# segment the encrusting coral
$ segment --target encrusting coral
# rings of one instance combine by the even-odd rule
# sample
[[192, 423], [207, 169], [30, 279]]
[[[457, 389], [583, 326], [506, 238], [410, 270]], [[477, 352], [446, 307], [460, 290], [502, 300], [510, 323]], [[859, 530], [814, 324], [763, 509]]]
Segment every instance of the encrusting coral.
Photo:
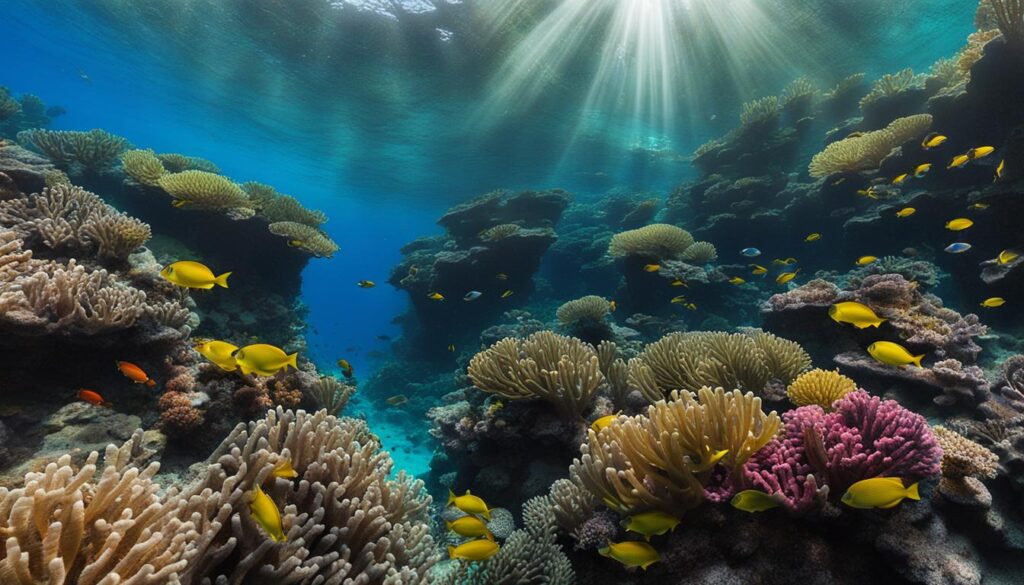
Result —
[[856, 383], [851, 379], [842, 375], [836, 370], [832, 371], [819, 369], [815, 369], [799, 375], [787, 388], [787, 395], [790, 401], [797, 406], [816, 405], [828, 410], [835, 401], [856, 390]]
[[268, 229], [272, 234], [288, 238], [291, 246], [298, 248], [310, 254], [320, 257], [331, 257], [340, 248], [333, 240], [321, 231], [314, 227], [300, 223], [287, 221], [269, 224]]
[[932, 118], [929, 114], [920, 114], [894, 120], [886, 128], [843, 139], [830, 144], [821, 152], [814, 156], [809, 166], [809, 172], [812, 177], [821, 178], [840, 172], [855, 172], [877, 168], [883, 159], [895, 148], [907, 141], [923, 136], [931, 126]]
[[468, 375], [475, 386], [482, 391], [510, 399], [540, 398], [552, 404], [565, 417], [572, 419], [581, 418], [594, 395], [604, 382], [604, 377], [600, 370], [597, 352], [592, 347], [576, 338], [558, 335], [549, 331], [541, 331], [522, 340], [511, 338], [503, 339], [473, 357], [468, 365]]
[[137, 149], [124, 152], [121, 156], [122, 170], [137, 182], [143, 185], [154, 186], [159, 186], [159, 179], [168, 172], [154, 151]]

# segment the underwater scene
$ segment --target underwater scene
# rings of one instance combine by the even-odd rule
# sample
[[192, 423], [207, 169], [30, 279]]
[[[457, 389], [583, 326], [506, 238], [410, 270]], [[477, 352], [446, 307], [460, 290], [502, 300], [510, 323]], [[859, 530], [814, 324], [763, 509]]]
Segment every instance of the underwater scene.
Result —
[[0, 585], [1007, 585], [1024, 583], [1024, 0], [0, 0]]

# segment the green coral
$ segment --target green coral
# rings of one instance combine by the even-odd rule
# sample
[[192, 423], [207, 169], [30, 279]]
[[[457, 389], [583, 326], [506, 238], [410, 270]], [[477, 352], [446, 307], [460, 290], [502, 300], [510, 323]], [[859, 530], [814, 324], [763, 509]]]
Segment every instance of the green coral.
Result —
[[34, 129], [18, 132], [17, 139], [20, 144], [43, 154], [56, 165], [74, 172], [83, 171], [98, 173], [114, 165], [124, 151], [129, 148], [129, 142], [125, 138], [111, 134], [99, 129], [94, 129], [86, 132], [76, 131], [58, 131], [42, 129]]
[[159, 185], [159, 179], [168, 172], [153, 150], [129, 150], [122, 154], [121, 159], [123, 171], [131, 178], [142, 185], [155, 186]]
[[159, 178], [157, 184], [177, 201], [185, 204], [208, 209], [222, 210], [237, 209], [252, 209], [252, 203], [244, 191], [236, 184], [223, 176], [203, 171], [190, 170], [177, 173], [170, 173]]
[[176, 153], [165, 153], [156, 155], [170, 173], [178, 173], [189, 170], [197, 170], [217, 174], [221, 173], [220, 169], [212, 162], [202, 158], [183, 155]]
[[0, 121], [5, 120], [21, 112], [21, 104], [11, 96], [11, 95], [7, 87], [0, 86]]
[[290, 245], [318, 257], [331, 257], [340, 247], [328, 236], [317, 228], [304, 224], [293, 222], [277, 222], [269, 224], [268, 229], [272, 234], [288, 238]]

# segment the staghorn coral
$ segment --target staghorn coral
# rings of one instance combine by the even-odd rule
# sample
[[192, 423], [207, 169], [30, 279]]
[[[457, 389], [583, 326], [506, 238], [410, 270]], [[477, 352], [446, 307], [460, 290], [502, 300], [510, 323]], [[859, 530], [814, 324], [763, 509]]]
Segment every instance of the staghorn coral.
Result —
[[159, 178], [158, 185], [176, 200], [188, 205], [200, 208], [225, 211], [236, 209], [252, 209], [252, 204], [245, 192], [236, 184], [223, 176], [205, 171], [188, 170], [178, 173], [169, 173]]
[[17, 139], [20, 144], [43, 154], [56, 165], [76, 173], [81, 171], [98, 173], [114, 165], [120, 155], [128, 148], [129, 144], [125, 138], [116, 136], [99, 129], [94, 129], [87, 132], [75, 131], [58, 131], [41, 129], [19, 131]]
[[714, 245], [709, 242], [701, 241], [697, 241], [686, 249], [680, 256], [680, 260], [687, 263], [697, 265], [701, 265], [713, 262], [717, 259], [717, 251]]
[[810, 358], [798, 344], [761, 331], [746, 333], [702, 332], [672, 333], [649, 345], [635, 358], [629, 361], [629, 383], [648, 397], [663, 396], [674, 390], [695, 391], [704, 386], [721, 386], [761, 393], [769, 383], [775, 379], [786, 385], [812, 364]]
[[202, 171], [211, 173], [220, 174], [220, 169], [213, 163], [203, 158], [188, 156], [176, 153], [165, 153], [156, 155], [170, 173], [178, 173], [190, 170]]
[[860, 106], [863, 110], [880, 99], [895, 96], [908, 90], [923, 87], [924, 80], [924, 76], [916, 76], [911, 68], [907, 68], [894, 74], [888, 74], [884, 75], [875, 82], [870, 92], [861, 99]]
[[988, 5], [1001, 33], [1008, 43], [1017, 44], [1024, 43], [1024, 0], [987, 0]]
[[269, 224], [268, 229], [272, 234], [288, 238], [290, 245], [318, 257], [331, 257], [339, 248], [337, 244], [323, 232], [313, 227], [303, 224], [292, 222], [279, 222]]
[[612, 257], [619, 258], [635, 256], [659, 259], [678, 259], [686, 249], [694, 244], [694, 240], [690, 233], [676, 226], [665, 224], [652, 224], [637, 229], [615, 234], [609, 242], [608, 252]]
[[356, 391], [354, 387], [342, 383], [332, 376], [321, 376], [313, 385], [311, 389], [312, 396], [320, 408], [325, 409], [328, 413], [336, 416], [343, 411], [352, 395]]
[[468, 366], [468, 377], [479, 390], [509, 399], [540, 398], [550, 403], [566, 418], [579, 419], [604, 381], [604, 377], [599, 368], [599, 359], [595, 350], [587, 344], [575, 338], [558, 335], [549, 331], [543, 331], [531, 335], [523, 340], [512, 338], [503, 339], [473, 357]]
[[861, 86], [866, 76], [864, 73], [857, 73], [848, 76], [839, 81], [831, 90], [825, 93], [825, 98], [831, 100], [839, 99], [847, 95]]
[[158, 186], [160, 178], [168, 172], [153, 150], [141, 150], [137, 149], [124, 152], [121, 156], [122, 169], [131, 179], [140, 184], [150, 186]]
[[920, 114], [897, 119], [883, 129], [864, 133], [859, 136], [849, 137], [829, 144], [824, 150], [813, 157], [809, 167], [809, 174], [815, 178], [822, 178], [838, 172], [854, 172], [877, 168], [883, 159], [895, 148], [910, 140], [918, 138], [927, 132], [933, 122], [930, 114]]
[[610, 311], [610, 302], [601, 297], [593, 295], [589, 295], [581, 298], [566, 302], [559, 307], [556, 312], [557, 319], [564, 325], [573, 325], [582, 321], [603, 321]]
[[818, 91], [806, 76], [801, 76], [789, 84], [784, 91], [781, 98], [784, 108], [802, 113], [806, 112], [813, 103], [818, 94]]
[[155, 462], [141, 470], [129, 464], [141, 444], [142, 432], [137, 430], [132, 439], [121, 448], [107, 447], [102, 470], [97, 478], [98, 453], [92, 452], [79, 469], [72, 465], [70, 455], [65, 455], [41, 471], [26, 474], [24, 487], [12, 490], [0, 489], [0, 532], [5, 538], [7, 547], [0, 547], [0, 582], [12, 585], [74, 584], [79, 585], [160, 585], [177, 582], [178, 574], [196, 557], [194, 542], [200, 538], [189, 518], [179, 516], [182, 501], [174, 495], [160, 497], [160, 486], [152, 480], [160, 466]]
[[704, 499], [704, 487], [696, 474], [717, 451], [728, 450], [718, 463], [736, 473], [752, 455], [773, 439], [781, 422], [774, 411], [766, 415], [761, 409], [761, 400], [752, 394], [704, 387], [699, 390], [696, 398], [689, 392], [674, 392], [669, 399], [652, 404], [645, 415], [622, 417], [598, 433], [589, 429], [586, 443], [581, 446], [581, 456], [573, 461], [569, 475], [575, 483], [621, 514], [656, 508], [677, 515], [699, 505]]
[[792, 403], [798, 406], [817, 405], [825, 409], [830, 409], [833, 403], [856, 389], [856, 383], [851, 379], [842, 375], [836, 370], [832, 371], [819, 369], [814, 369], [798, 376], [787, 388], [787, 395]]
[[[270, 223], [287, 222], [297, 223], [316, 228], [326, 222], [328, 218], [322, 211], [306, 209], [298, 200], [291, 196], [278, 194], [278, 195], [262, 202], [261, 206], [261, 213]], [[264, 196], [261, 190], [259, 195]]]
[[782, 111], [783, 103], [778, 96], [769, 96], [749, 102], [743, 104], [740, 119], [742, 128], [753, 128], [766, 126], [776, 121], [779, 117]]
[[522, 230], [520, 225], [508, 223], [506, 224], [499, 224], [482, 231], [479, 236], [481, 241], [488, 242], [493, 242], [515, 234]]

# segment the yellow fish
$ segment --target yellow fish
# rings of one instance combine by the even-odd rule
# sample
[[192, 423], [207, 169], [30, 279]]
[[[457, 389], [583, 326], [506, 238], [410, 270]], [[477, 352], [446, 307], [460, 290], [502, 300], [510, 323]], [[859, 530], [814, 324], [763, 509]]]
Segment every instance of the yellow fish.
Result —
[[967, 164], [971, 160], [968, 154], [963, 154], [955, 156], [947, 167], [947, 169], [960, 168]]
[[341, 370], [344, 376], [349, 379], [353, 377], [354, 370], [352, 364], [347, 360], [342, 358], [337, 360], [337, 364]]
[[658, 264], [648, 264], [643, 267], [644, 271], [653, 273], [654, 272], [658, 272], [660, 269], [662, 267]]
[[505, 405], [499, 400], [496, 400], [490, 404], [486, 410], [487, 414], [492, 416]]
[[263, 376], [271, 376], [280, 371], [286, 371], [288, 366], [297, 369], [296, 361], [298, 353], [287, 354], [278, 347], [267, 344], [251, 344], [236, 351], [233, 356], [243, 374], [255, 374]]
[[592, 422], [591, 427], [595, 432], [599, 432], [603, 429], [612, 424], [618, 417], [619, 413], [608, 415], [599, 418]]
[[896, 217], [901, 218], [908, 217], [916, 213], [916, 208], [910, 207], [906, 207], [896, 212]]
[[690, 310], [695, 310], [697, 309], [697, 305], [696, 304], [691, 302], [684, 305], [684, 307], [685, 307]]
[[[186, 200], [180, 199], [176, 199], [171, 202], [172, 206], [176, 208], [183, 208], [189, 205], [189, 202]], [[293, 245], [292, 242], [289, 242], [289, 245]]]
[[400, 406], [408, 402], [408, 398], [403, 394], [400, 394], [387, 398], [385, 402], [392, 406]]
[[684, 281], [680, 279], [676, 278], [671, 282], [671, 286], [676, 287], [688, 287], [688, 284]]
[[749, 513], [761, 512], [780, 506], [778, 499], [767, 493], [757, 490], [744, 490], [734, 495], [730, 502], [733, 507]]
[[489, 558], [495, 555], [500, 550], [500, 546], [496, 542], [486, 539], [479, 539], [469, 541], [458, 546], [448, 546], [449, 559], [460, 559], [470, 561], [481, 561]]
[[250, 511], [252, 519], [261, 527], [274, 542], [286, 542], [287, 538], [283, 531], [282, 522], [280, 512], [275, 503], [269, 496], [265, 494], [259, 485], [255, 485], [253, 491], [252, 501], [250, 503]]
[[275, 466], [270, 475], [278, 478], [291, 479], [298, 477], [298, 473], [293, 467], [290, 459], [284, 459]]
[[195, 350], [224, 371], [235, 371], [238, 366], [233, 356], [234, 352], [238, 350], [237, 346], [223, 341], [211, 340], [195, 346]]
[[441, 294], [437, 292], [431, 292], [427, 294], [427, 298], [431, 300], [440, 301], [444, 301], [445, 297]]
[[785, 284], [793, 280], [798, 274], [799, 270], [795, 271], [785, 272], [777, 276], [776, 281], [777, 284]]
[[447, 347], [448, 351], [454, 353], [456, 350], [456, 345], [454, 344], [449, 344]]
[[922, 144], [922, 148], [927, 149], [931, 149], [939, 146], [947, 141], [947, 137], [943, 135], [934, 132], [929, 134], [923, 139]]
[[626, 542], [616, 543], [609, 542], [608, 546], [600, 549], [598, 552], [603, 556], [614, 559], [627, 568], [639, 567], [645, 570], [653, 563], [660, 561], [660, 555], [651, 545], [645, 542], [633, 541], [624, 541]]
[[1012, 262], [1017, 259], [1021, 255], [1017, 251], [1008, 249], [1000, 252], [997, 259], [999, 264], [1007, 264]]
[[748, 265], [753, 268], [752, 273], [754, 275], [764, 275], [768, 273], [768, 269], [762, 266], [755, 264]]
[[920, 368], [924, 366], [920, 364], [924, 354], [913, 356], [907, 349], [901, 345], [893, 342], [885, 341], [876, 341], [869, 346], [867, 350], [870, 355], [877, 361], [887, 365], [900, 366], [913, 364]]
[[617, 303], [614, 299], [609, 302], [609, 308], [610, 312], [615, 312], [617, 309]]
[[980, 305], [987, 308], [992, 308], [999, 307], [1005, 304], [1005, 299], [1001, 297], [991, 297], [984, 300]]
[[968, 209], [973, 210], [979, 210], [979, 211], [988, 209], [990, 206], [989, 204], [978, 202], [968, 206]]
[[820, 233], [815, 232], [810, 234], [806, 236], [804, 241], [807, 242], [814, 242], [820, 240], [822, 236]]
[[845, 323], [854, 325], [857, 329], [863, 329], [869, 327], [878, 327], [887, 320], [878, 316], [871, 308], [861, 303], [853, 301], [847, 301], [834, 304], [830, 306], [828, 314], [835, 321], [839, 323]]
[[374, 281], [366, 280], [361, 280], [357, 282], [357, 286], [361, 288], [372, 288], [376, 286], [376, 284]]
[[745, 283], [746, 282], [743, 278], [736, 276], [732, 277], [727, 281], [731, 284], [736, 285], [741, 285]]
[[670, 300], [670, 303], [675, 304], [685, 304], [686, 300], [685, 296], [681, 295], [674, 297]]
[[995, 172], [994, 182], [998, 181], [1002, 179], [1005, 168], [1005, 159], [1001, 160], [996, 169]]
[[499, 296], [503, 299], [508, 298], [514, 295], [514, 291], [510, 290], [506, 290]]
[[704, 460], [692, 468], [694, 472], [702, 472], [713, 468], [729, 451], [728, 449], [710, 453]]
[[680, 522], [679, 518], [665, 512], [657, 510], [653, 510], [636, 514], [621, 520], [620, 525], [627, 531], [643, 535], [648, 542], [651, 536], [659, 536], [674, 530]]
[[867, 189], [858, 190], [857, 193], [858, 195], [866, 197], [873, 199], [878, 199], [877, 193], [873, 186]]
[[469, 514], [475, 514], [480, 515], [489, 520], [491, 517], [491, 513], [483, 499], [473, 495], [468, 489], [463, 496], [458, 496], [449, 488], [449, 494], [446, 506], [454, 506], [460, 510]]
[[994, 152], [995, 148], [991, 146], [983, 146], [979, 147], [973, 148], [966, 153], [970, 160], [975, 160], [986, 157]]
[[874, 256], [868, 255], [860, 257], [855, 261], [856, 265], [861, 266], [865, 266], [870, 264], [878, 260], [878, 258]]
[[905, 499], [920, 500], [917, 482], [905, 488], [901, 479], [892, 477], [877, 477], [859, 481], [850, 486], [840, 500], [848, 506], [860, 509], [870, 509], [874, 508], [887, 509], [895, 507]]
[[915, 168], [914, 173], [914, 177], [919, 179], [924, 177], [929, 172], [933, 165], [930, 163], [924, 163]]
[[961, 231], [969, 228], [975, 224], [972, 220], [965, 218], [957, 218], [946, 223], [945, 226], [946, 229], [952, 231]]
[[217, 276], [206, 266], [198, 262], [190, 261], [178, 261], [161, 270], [160, 275], [166, 280], [176, 285], [187, 288], [206, 289], [212, 289], [215, 285], [228, 289], [227, 278], [233, 273], [227, 272]]
[[908, 179], [910, 175], [908, 173], [904, 173], [899, 175], [892, 180], [892, 185], [901, 185]]
[[447, 529], [461, 536], [469, 538], [483, 537], [488, 540], [494, 541], [494, 536], [485, 523], [477, 517], [472, 515], [467, 515], [452, 521], [445, 521]]

